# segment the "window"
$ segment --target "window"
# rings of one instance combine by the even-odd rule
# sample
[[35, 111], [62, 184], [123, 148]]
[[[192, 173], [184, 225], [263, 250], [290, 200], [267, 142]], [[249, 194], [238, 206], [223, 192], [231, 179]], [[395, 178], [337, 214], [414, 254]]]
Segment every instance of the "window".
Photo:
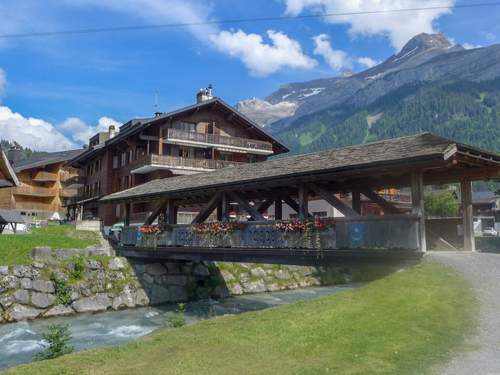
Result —
[[179, 157], [186, 158], [191, 158], [192, 153], [192, 149], [191, 149], [187, 147], [179, 147]]
[[122, 167], [126, 165], [127, 161], [127, 153], [123, 152], [125, 153], [122, 153], [121, 158], [121, 165]]
[[184, 122], [180, 121], [173, 124], [173, 128], [177, 130], [185, 131], [190, 132], [195, 132], [196, 130], [196, 124], [194, 123]]
[[119, 165], [119, 157], [115, 155], [114, 157], [113, 155], [113, 169], [117, 169]]

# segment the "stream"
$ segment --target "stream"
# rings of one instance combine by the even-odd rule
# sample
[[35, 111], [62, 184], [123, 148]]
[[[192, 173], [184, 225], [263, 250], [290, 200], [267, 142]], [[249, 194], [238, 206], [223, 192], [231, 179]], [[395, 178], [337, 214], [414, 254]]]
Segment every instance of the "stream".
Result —
[[[0, 370], [21, 364], [31, 362], [34, 355], [45, 347], [41, 334], [46, 331], [49, 324], [68, 324], [72, 335], [71, 345], [77, 351], [93, 348], [120, 344], [148, 334], [159, 328], [166, 327], [165, 314], [175, 311], [177, 304], [168, 304], [163, 306], [141, 308], [92, 314], [85, 314], [0, 325]], [[217, 316], [253, 311], [334, 294], [338, 292], [348, 290], [359, 286], [359, 284], [348, 284], [340, 286], [318, 287], [232, 297], [219, 301], [209, 300], [197, 301], [186, 303], [185, 319], [187, 324]]]

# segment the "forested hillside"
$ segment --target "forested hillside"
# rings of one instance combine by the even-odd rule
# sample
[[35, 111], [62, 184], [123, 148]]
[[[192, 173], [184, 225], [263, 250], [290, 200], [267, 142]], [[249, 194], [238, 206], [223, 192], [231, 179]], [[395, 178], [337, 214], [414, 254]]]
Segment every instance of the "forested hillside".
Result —
[[15, 147], [20, 149], [21, 151], [20, 160], [24, 160], [41, 155], [48, 154], [45, 152], [40, 152], [34, 151], [28, 148], [25, 148], [20, 145], [16, 142], [11, 142], [4, 140], [0, 140], [0, 149], [4, 150], [4, 152], [6, 152], [11, 148]]
[[344, 146], [423, 132], [430, 132], [488, 149], [500, 151], [500, 78], [495, 80], [480, 82], [458, 81], [449, 81], [442, 83], [411, 85], [404, 86], [382, 97], [366, 108], [359, 108], [336, 106], [298, 119], [293, 124], [277, 134], [281, 139], [291, 147], [293, 153], [303, 153]]

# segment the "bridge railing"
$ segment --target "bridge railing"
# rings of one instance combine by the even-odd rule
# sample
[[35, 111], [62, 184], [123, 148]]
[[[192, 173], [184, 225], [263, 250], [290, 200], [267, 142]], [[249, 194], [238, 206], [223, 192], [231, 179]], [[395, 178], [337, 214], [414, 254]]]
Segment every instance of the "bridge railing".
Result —
[[283, 225], [276, 225], [283, 222], [268, 221], [262, 222], [247, 222], [238, 224], [236, 229], [224, 234], [206, 230], [195, 225], [171, 225], [162, 233], [150, 234], [142, 233], [139, 227], [128, 226], [123, 229], [121, 236], [121, 245], [126, 247], [147, 248], [210, 248], [309, 249], [324, 250], [347, 249], [394, 249], [415, 250], [419, 249], [418, 224], [418, 215], [387, 215], [385, 216], [371, 216], [351, 218], [341, 218], [329, 219], [321, 225], [321, 229], [313, 228], [300, 232], [288, 232], [283, 229]]

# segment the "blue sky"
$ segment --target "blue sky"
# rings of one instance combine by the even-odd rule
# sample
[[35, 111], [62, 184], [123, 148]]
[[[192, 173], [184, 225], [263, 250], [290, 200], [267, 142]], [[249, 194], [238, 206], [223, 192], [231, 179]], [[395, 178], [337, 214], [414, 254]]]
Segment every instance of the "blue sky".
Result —
[[[469, 46], [484, 46], [497, 43], [500, 36], [499, 7], [440, 10], [378, 15], [362, 15], [340, 18], [207, 25], [203, 26], [110, 33], [19, 39], [0, 39], [0, 91], [2, 95], [0, 111], [0, 139], [15, 139], [22, 144], [39, 150], [57, 150], [80, 146], [93, 132], [104, 129], [111, 123], [122, 123], [134, 117], [150, 116], [154, 111], [155, 90], [159, 92], [159, 109], [165, 111], [193, 103], [196, 91], [212, 82], [216, 94], [232, 104], [242, 99], [253, 97], [265, 97], [284, 83], [329, 77], [348, 69], [358, 71], [393, 54], [412, 36], [421, 32], [442, 31], [455, 42]], [[0, 0], [0, 35], [17, 33], [85, 28], [186, 22], [305, 14], [463, 4], [474, 1], [440, 0], [364, 0], [352, 1], [330, 0], [256, 0], [252, 1], [150, 0]]]

